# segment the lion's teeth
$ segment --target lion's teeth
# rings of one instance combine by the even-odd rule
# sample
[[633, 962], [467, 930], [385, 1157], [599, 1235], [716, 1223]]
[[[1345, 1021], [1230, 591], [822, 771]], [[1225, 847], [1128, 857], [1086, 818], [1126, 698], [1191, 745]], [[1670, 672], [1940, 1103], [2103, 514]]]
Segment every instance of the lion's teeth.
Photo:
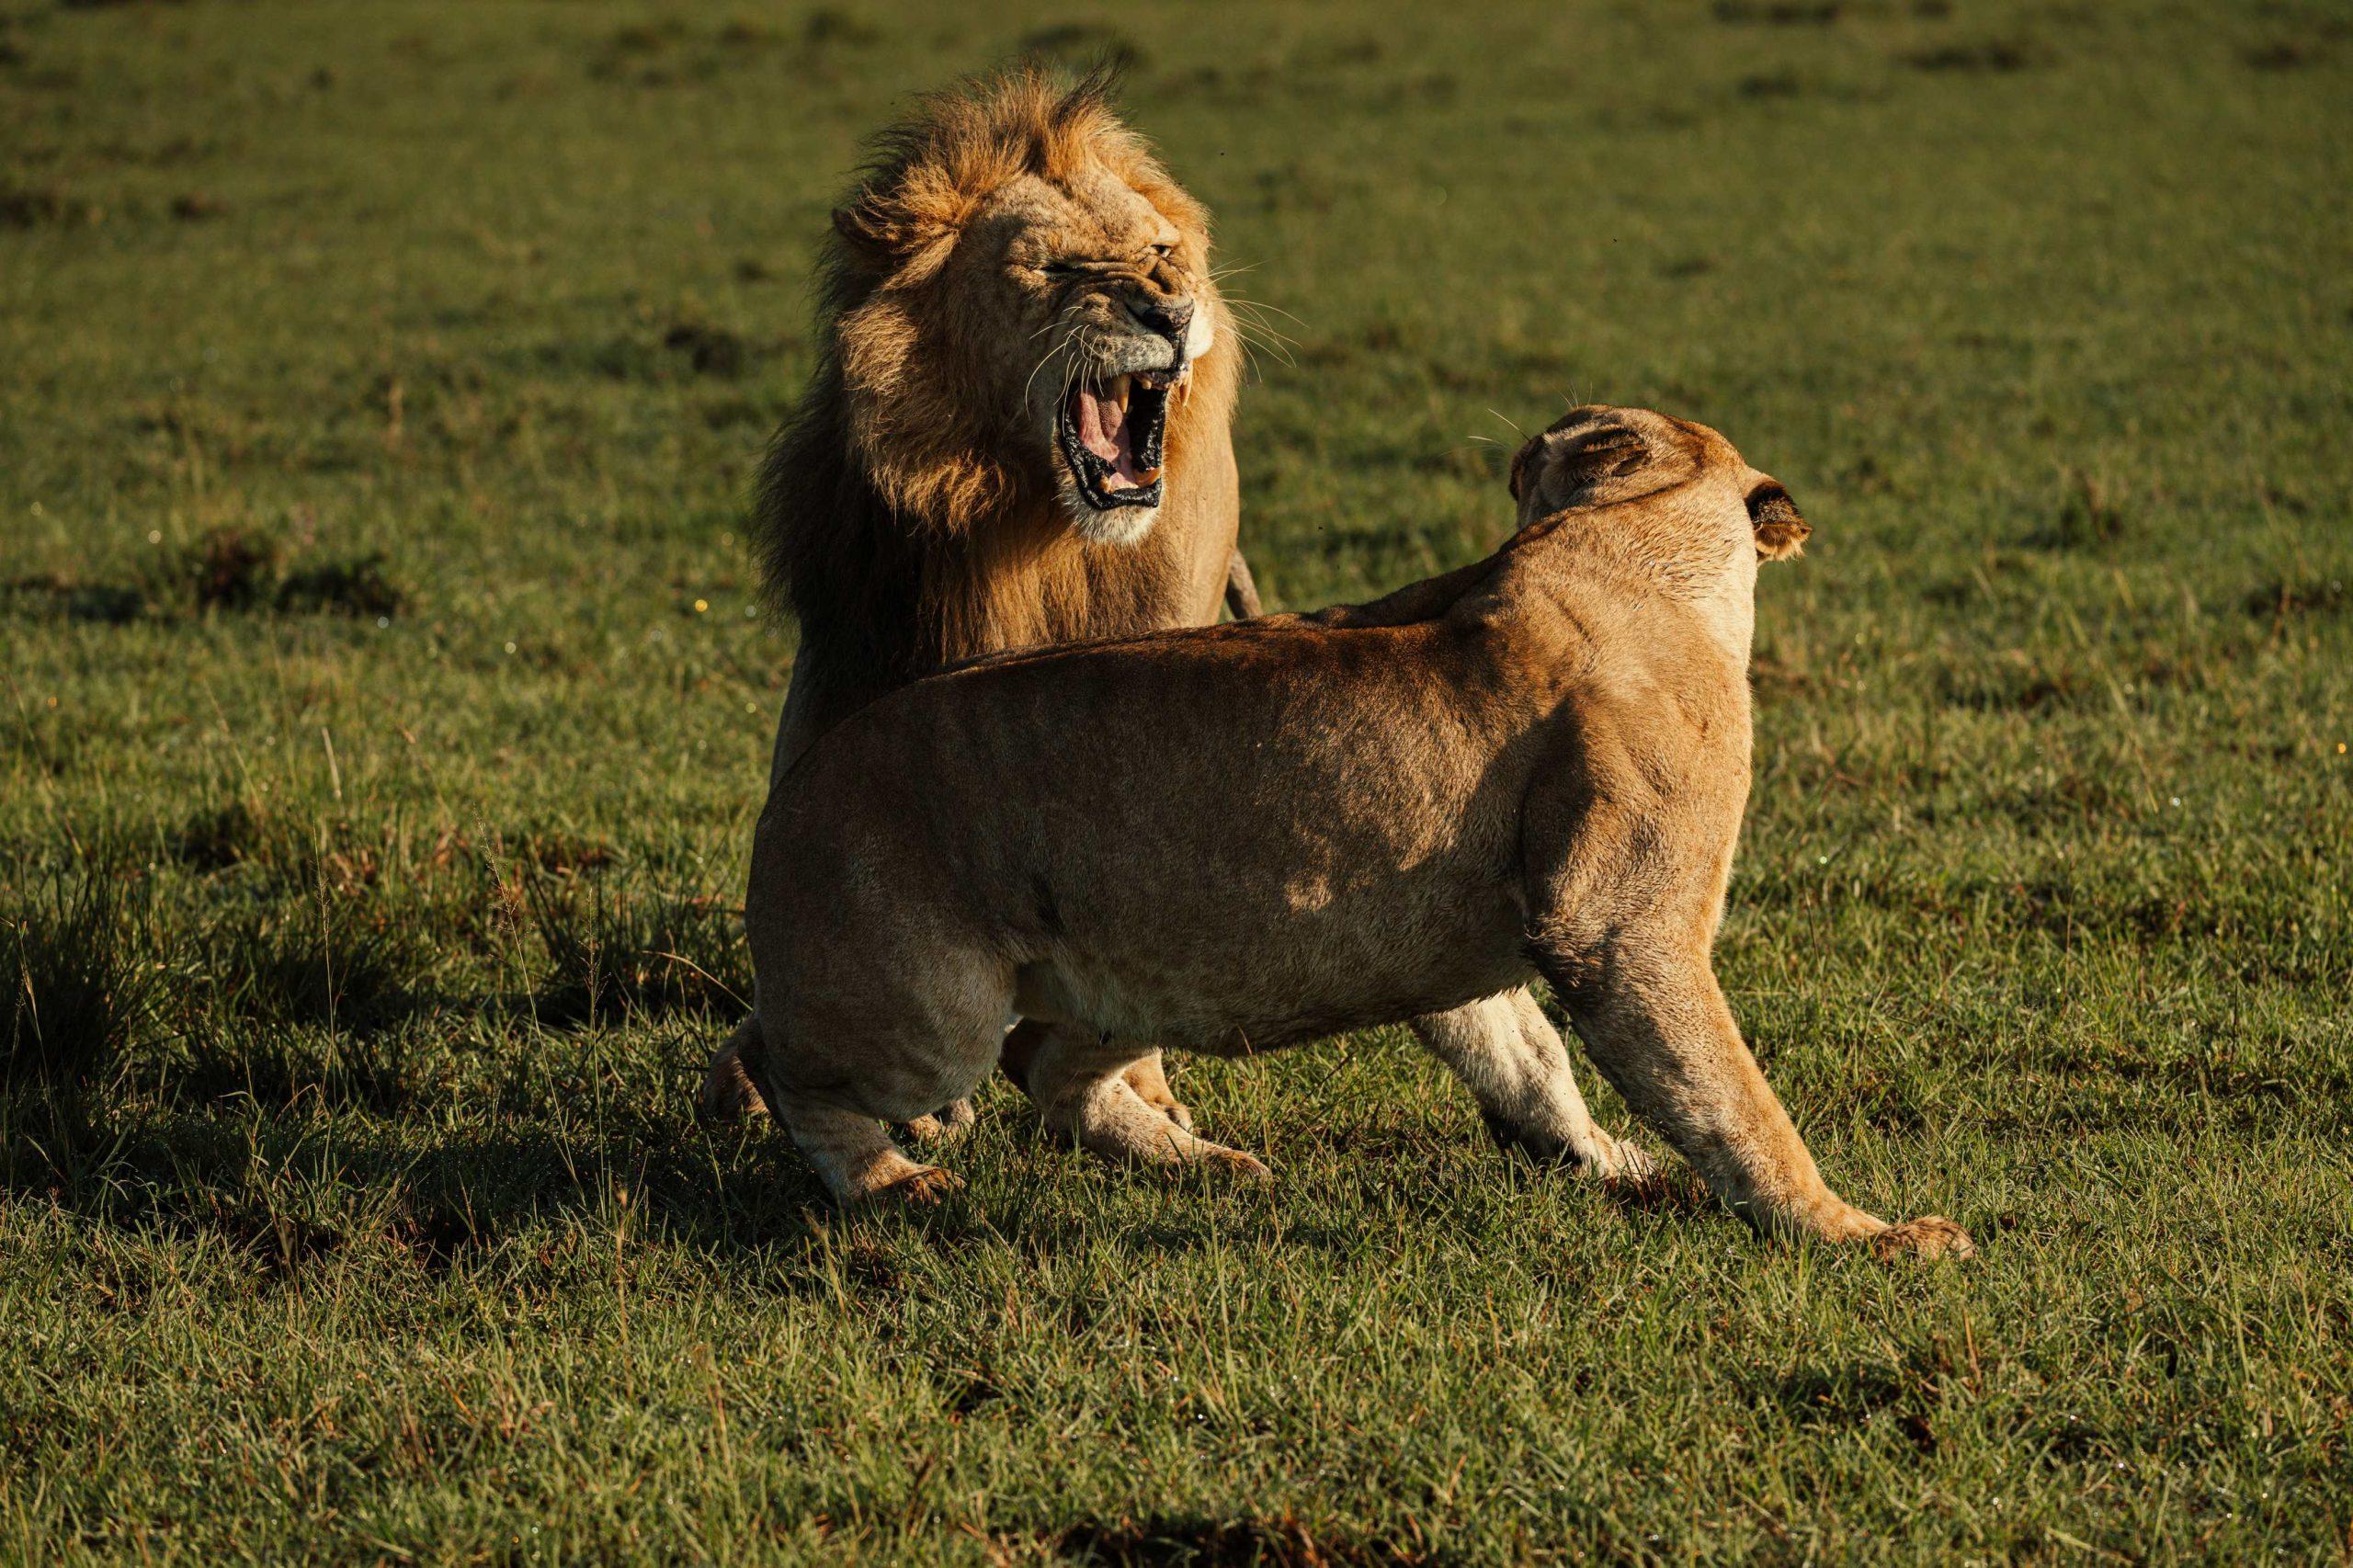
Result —
[[1124, 414], [1130, 403], [1131, 376], [1123, 374], [1114, 379], [1110, 386], [1110, 398]]

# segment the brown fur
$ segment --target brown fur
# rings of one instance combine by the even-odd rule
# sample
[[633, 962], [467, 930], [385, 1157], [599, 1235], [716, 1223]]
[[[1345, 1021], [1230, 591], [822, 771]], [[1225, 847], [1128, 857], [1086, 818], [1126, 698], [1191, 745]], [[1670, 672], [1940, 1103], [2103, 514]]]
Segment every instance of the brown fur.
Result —
[[964, 1091], [995, 1062], [1006, 1007], [1067, 1025], [1031, 1064], [1031, 1089], [1050, 1122], [1102, 1152], [1265, 1175], [1256, 1162], [1151, 1116], [1118, 1076], [1145, 1040], [1234, 1055], [1404, 1019], [1467, 1082], [1499, 1138], [1604, 1171], [1638, 1165], [1586, 1117], [1560, 1040], [1519, 988], [1539, 972], [1552, 983], [1588, 1051], [1629, 1102], [1735, 1209], [1768, 1229], [1926, 1255], [1969, 1251], [1967, 1233], [1939, 1219], [1893, 1228], [1832, 1193], [1741, 1040], [1709, 964], [1751, 774], [1748, 653], [1757, 561], [1793, 553], [1806, 528], [1784, 491], [1708, 428], [1638, 410], [1581, 409], [1529, 445], [1513, 467], [1523, 527], [1495, 557], [1363, 607], [1001, 656], [908, 687], [843, 725], [810, 756], [759, 825], [750, 890], [765, 1023], [764, 1092], [837, 1195], [935, 1198], [949, 1178], [899, 1153], [875, 1124]]
[[[813, 740], [879, 696], [957, 661], [991, 651], [1214, 621], [1222, 602], [1256, 608], [1235, 543], [1239, 507], [1230, 436], [1239, 349], [1208, 271], [1208, 217], [1113, 113], [1099, 78], [1071, 86], [1027, 69], [931, 97], [880, 137], [819, 262], [820, 358], [810, 386], [763, 468], [754, 534], [772, 596], [799, 621], [800, 647], [773, 756], [771, 788]], [[1040, 414], [1062, 384], [1110, 370], [1138, 351], [1134, 304], [1187, 301], [1212, 334], [1167, 403], [1165, 498], [1139, 537], [1133, 513], [1075, 517]], [[750, 1103], [736, 1051], [758, 1038], [752, 1021], [714, 1059], [703, 1108], [724, 1118]], [[1137, 1085], [1181, 1121], [1154, 1059], [1138, 1066]], [[1045, 270], [1067, 257], [1089, 263], [1074, 285]]]

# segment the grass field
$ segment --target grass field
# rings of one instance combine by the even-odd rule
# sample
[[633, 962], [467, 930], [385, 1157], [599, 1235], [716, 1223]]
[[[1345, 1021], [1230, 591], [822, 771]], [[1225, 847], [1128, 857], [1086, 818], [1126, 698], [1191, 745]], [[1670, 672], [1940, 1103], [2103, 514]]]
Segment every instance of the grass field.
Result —
[[[1830, 4], [731, 8], [640, 4], [0, 4], [0, 1558], [1448, 1562], [1572, 1559], [2342, 1559], [2353, 1543], [2353, 25], [2336, 5]], [[1276, 1166], [1267, 1195], [1115, 1172], [1050, 1144], [1000, 1085], [937, 1214], [841, 1218], [780, 1138], [698, 1129], [688, 1092], [747, 981], [733, 915], [792, 639], [758, 611], [742, 534], [749, 474], [812, 360], [804, 271], [858, 138], [906, 94], [1029, 48], [1128, 58], [1127, 107], [1216, 214], [1239, 292], [1290, 313], [1289, 358], [1261, 358], [1238, 426], [1246, 543], [1269, 599], [1295, 608], [1369, 594], [1478, 555], [1508, 528], [1501, 457], [1572, 399], [1649, 403], [1716, 424], [1798, 496], [1815, 544], [1760, 588], [1757, 785], [1720, 959], [1736, 1012], [1835, 1185], [1880, 1213], [1947, 1212], [1980, 1238], [1976, 1263], [1922, 1268], [1762, 1241], [1698, 1197], [1615, 1198], [1494, 1153], [1467, 1096], [1391, 1034], [1177, 1075], [1206, 1127]]]

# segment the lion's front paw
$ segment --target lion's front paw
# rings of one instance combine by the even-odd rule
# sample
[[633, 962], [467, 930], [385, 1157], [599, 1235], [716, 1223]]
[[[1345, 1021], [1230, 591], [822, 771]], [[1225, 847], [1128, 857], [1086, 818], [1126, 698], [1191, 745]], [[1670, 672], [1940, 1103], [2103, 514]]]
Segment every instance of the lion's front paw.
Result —
[[1539, 1166], [1567, 1167], [1580, 1177], [1608, 1181], [1641, 1181], [1656, 1173], [1656, 1161], [1631, 1142], [1618, 1140], [1594, 1127], [1563, 1135], [1518, 1125], [1490, 1114], [1483, 1116], [1488, 1131], [1500, 1150], [1522, 1153]]
[[1891, 1226], [1870, 1237], [1870, 1244], [1874, 1256], [1884, 1262], [1905, 1256], [1923, 1259], [1945, 1257], [1964, 1258], [1973, 1256], [1976, 1249], [1972, 1239], [1964, 1228], [1940, 1216], [1925, 1216]]
[[949, 1194], [965, 1186], [961, 1177], [941, 1167], [922, 1165], [908, 1174], [866, 1195], [865, 1201], [911, 1207], [938, 1205]]

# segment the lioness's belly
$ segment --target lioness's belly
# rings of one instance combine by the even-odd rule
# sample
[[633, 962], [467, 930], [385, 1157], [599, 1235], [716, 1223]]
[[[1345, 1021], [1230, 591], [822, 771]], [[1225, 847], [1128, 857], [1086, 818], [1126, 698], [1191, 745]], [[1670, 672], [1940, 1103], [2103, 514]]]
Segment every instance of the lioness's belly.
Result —
[[1029, 1016], [1080, 1024], [1116, 1036], [1220, 1054], [1244, 1054], [1447, 1009], [1525, 982], [1531, 972], [1522, 947], [1523, 917], [1518, 900], [1502, 887], [1432, 887], [1423, 879], [1404, 878], [1383, 886], [1366, 882], [1317, 902], [1317, 889], [1296, 889], [1279, 903], [1242, 895], [1204, 921], [1198, 911], [1178, 910], [1146, 930], [1122, 921], [1118, 930], [1072, 930], [1018, 971], [1017, 1006]]

